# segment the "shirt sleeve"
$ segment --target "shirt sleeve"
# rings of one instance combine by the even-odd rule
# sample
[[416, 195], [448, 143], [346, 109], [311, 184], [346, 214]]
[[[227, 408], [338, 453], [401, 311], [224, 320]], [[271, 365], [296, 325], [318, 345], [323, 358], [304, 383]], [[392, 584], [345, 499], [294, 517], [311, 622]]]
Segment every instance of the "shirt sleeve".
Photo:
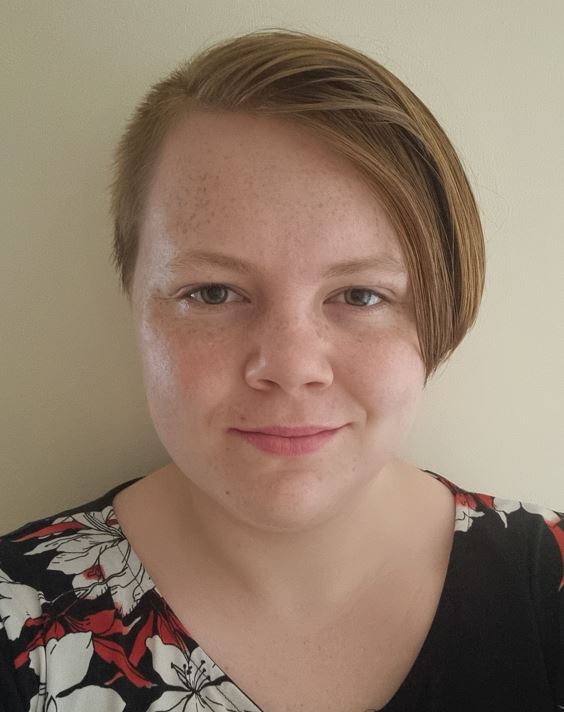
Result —
[[9, 544], [5, 541], [0, 541], [0, 712], [40, 712], [43, 700], [39, 696], [40, 680], [38, 672], [42, 669], [42, 646], [37, 652], [33, 651], [32, 639], [36, 636], [37, 629], [29, 625], [34, 622], [41, 623], [43, 597], [41, 592], [23, 581], [24, 561], [9, 550]]
[[[564, 553], [562, 553], [562, 579], [558, 594], [557, 612], [558, 622], [558, 644], [559, 653], [557, 667], [555, 691], [556, 689], [556, 710], [564, 710]], [[561, 526], [564, 532], [564, 514], [562, 514]]]
[[559, 632], [560, 652], [559, 671], [557, 685], [557, 709], [564, 710], [564, 587], [560, 590], [559, 597], [559, 622], [560, 628]]
[[539, 636], [544, 651], [546, 671], [554, 692], [555, 712], [564, 711], [564, 513], [544, 510], [539, 524], [536, 528], [531, 552], [532, 562], [530, 586], [532, 591]]
[[560, 566], [556, 569], [559, 572], [560, 580], [558, 585], [557, 606], [559, 653], [557, 666], [556, 685], [556, 692], [557, 710], [564, 710], [564, 513], [556, 513], [560, 520], [557, 526], [556, 538], [558, 547], [559, 559]]
[[21, 681], [14, 665], [12, 645], [7, 635], [4, 625], [0, 621], [0, 712], [34, 712], [30, 707], [30, 701], [24, 702], [25, 697], [19, 688]]

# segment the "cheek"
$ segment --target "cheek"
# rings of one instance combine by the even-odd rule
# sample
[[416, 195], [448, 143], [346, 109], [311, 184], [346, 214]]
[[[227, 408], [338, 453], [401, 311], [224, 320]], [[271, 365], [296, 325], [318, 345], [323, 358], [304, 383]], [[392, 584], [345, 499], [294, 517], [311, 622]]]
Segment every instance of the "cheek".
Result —
[[[363, 405], [369, 419], [379, 423], [387, 419], [408, 426], [413, 420], [424, 386], [425, 370], [417, 348], [412, 341], [401, 334], [394, 335], [388, 333], [386, 337], [372, 342], [370, 346], [358, 351], [349, 361], [349, 377], [358, 401]], [[356, 363], [355, 368], [350, 365]]]
[[154, 411], [171, 415], [181, 403], [192, 403], [195, 411], [203, 401], [212, 402], [215, 390], [226, 392], [221, 386], [221, 379], [226, 375], [227, 359], [217, 335], [212, 338], [210, 334], [200, 333], [187, 335], [173, 328], [158, 328], [146, 327], [141, 334], [140, 347], [147, 398]]

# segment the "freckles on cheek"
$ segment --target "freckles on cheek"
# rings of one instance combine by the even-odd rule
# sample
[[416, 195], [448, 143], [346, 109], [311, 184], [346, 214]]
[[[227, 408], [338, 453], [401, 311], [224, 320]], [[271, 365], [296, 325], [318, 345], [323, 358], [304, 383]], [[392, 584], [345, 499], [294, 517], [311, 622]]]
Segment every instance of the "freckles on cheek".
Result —
[[404, 340], [384, 342], [372, 350], [363, 367], [364, 375], [363, 381], [365, 392], [371, 394], [371, 400], [383, 407], [394, 404], [410, 403], [419, 393], [423, 386], [424, 372], [421, 360], [416, 350]]
[[199, 393], [208, 393], [225, 370], [225, 360], [222, 356], [221, 349], [217, 349], [208, 339], [202, 339], [201, 335], [192, 333], [188, 336], [174, 331], [163, 332], [147, 334], [143, 350], [146, 382], [156, 400], [171, 402], [190, 401], [197, 402]]

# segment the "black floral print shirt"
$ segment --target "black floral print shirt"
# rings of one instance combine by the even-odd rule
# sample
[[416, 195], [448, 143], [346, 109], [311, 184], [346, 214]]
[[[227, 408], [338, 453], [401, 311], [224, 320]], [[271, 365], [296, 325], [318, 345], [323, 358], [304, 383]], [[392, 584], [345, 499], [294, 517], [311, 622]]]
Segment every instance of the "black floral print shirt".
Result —
[[[90, 503], [26, 525], [0, 538], [0, 712], [265, 712], [217, 666], [176, 617], [151, 580], [122, 531], [111, 504], [116, 493], [137, 480], [129, 480]], [[424, 470], [451, 490], [456, 504], [453, 544], [444, 586], [432, 626], [413, 667], [395, 695], [383, 709], [387, 712], [551, 712], [564, 709], [564, 514], [545, 507], [467, 491], [438, 474]], [[417, 522], [411, 522], [413, 535], [417, 537]]]

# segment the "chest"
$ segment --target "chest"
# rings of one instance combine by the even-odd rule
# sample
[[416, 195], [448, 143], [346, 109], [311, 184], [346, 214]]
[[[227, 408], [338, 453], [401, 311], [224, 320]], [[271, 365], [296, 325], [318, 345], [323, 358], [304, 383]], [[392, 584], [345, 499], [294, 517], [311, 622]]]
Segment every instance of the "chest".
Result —
[[408, 674], [421, 649], [432, 622], [440, 596], [441, 582], [428, 577], [410, 590], [394, 585], [394, 590], [404, 590], [401, 597], [383, 594], [378, 598], [360, 602], [344, 615], [328, 621], [322, 626], [304, 621], [277, 621], [244, 609], [240, 604], [232, 609], [227, 603], [221, 616], [202, 610], [195, 610], [193, 599], [190, 608], [190, 632], [204, 650], [244, 693], [264, 712], [363, 712], [381, 709], [394, 695]]
[[[454, 504], [450, 492], [434, 480], [417, 480], [425, 483], [426, 488], [404, 496], [402, 501], [414, 503], [412, 512], [406, 510], [402, 516], [402, 529], [408, 532], [407, 540], [401, 533], [389, 536], [398, 555], [390, 556], [353, 600], [345, 600], [339, 609], [323, 613], [315, 603], [305, 611], [281, 614], [279, 606], [249, 599], [249, 594], [218, 566], [210, 566], [200, 547], [172, 546], [171, 542], [197, 541], [193, 535], [181, 540], [174, 530], [169, 531], [166, 516], [146, 527], [146, 512], [167, 512], [167, 507], [141, 497], [142, 508], [129, 501], [118, 513], [121, 524], [152, 579], [184, 627], [203, 650], [263, 712], [363, 712], [381, 709], [389, 702], [408, 675], [421, 650], [435, 616], [444, 583], [453, 534]], [[403, 522], [417, 521], [416, 539]]]

